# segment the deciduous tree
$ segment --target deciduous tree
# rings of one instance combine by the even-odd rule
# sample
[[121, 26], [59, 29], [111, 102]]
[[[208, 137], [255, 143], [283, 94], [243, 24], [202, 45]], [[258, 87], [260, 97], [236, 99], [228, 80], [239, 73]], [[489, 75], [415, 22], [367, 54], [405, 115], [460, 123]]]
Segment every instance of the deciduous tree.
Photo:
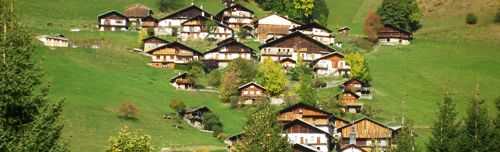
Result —
[[368, 40], [373, 41], [371, 42], [376, 42], [378, 38], [378, 32], [383, 26], [379, 15], [374, 12], [370, 11], [365, 19], [364, 24], [363, 32], [367, 35]]
[[281, 135], [281, 127], [276, 120], [276, 115], [271, 106], [265, 103], [260, 109], [250, 115], [246, 124], [243, 130], [243, 135], [242, 139], [235, 146], [235, 151], [238, 152], [289, 152], [293, 151], [287, 139]]
[[307, 103], [308, 104], [312, 105], [316, 105], [318, 101], [318, 98], [316, 90], [313, 87], [312, 75], [304, 74], [301, 77], [300, 83], [298, 87], [296, 92], [298, 93], [299, 98], [299, 102]]
[[230, 103], [231, 101], [231, 96], [234, 96], [238, 94], [238, 89], [239, 85], [241, 82], [239, 76], [239, 75], [236, 71], [230, 70], [229, 70], [224, 73], [219, 90], [219, 96], [224, 103]]
[[265, 59], [263, 63], [259, 65], [258, 74], [258, 82], [264, 86], [271, 94], [272, 95], [279, 95], [285, 88], [288, 82], [285, 72], [283, 68], [280, 64], [273, 61], [269, 59]]
[[346, 59], [347, 64], [349, 64], [351, 68], [351, 73], [350, 77], [353, 78], [359, 79], [365, 81], [371, 81], [371, 77], [369, 73], [368, 63], [367, 62], [365, 58], [361, 53], [355, 52], [354, 53], [350, 53], [346, 55], [345, 59]]
[[152, 152], [154, 149], [151, 142], [151, 136], [147, 135], [135, 130], [131, 130], [126, 126], [122, 128], [121, 129], [117, 137], [110, 137], [109, 141], [110, 143], [109, 149], [105, 150], [108, 152]]

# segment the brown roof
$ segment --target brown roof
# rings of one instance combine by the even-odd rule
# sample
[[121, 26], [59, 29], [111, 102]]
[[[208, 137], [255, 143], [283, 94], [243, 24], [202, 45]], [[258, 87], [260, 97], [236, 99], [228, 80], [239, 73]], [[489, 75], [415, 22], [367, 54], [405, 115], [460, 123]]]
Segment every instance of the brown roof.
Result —
[[152, 14], [152, 10], [148, 7], [144, 5], [140, 4], [135, 4], [129, 7], [124, 11], [124, 15], [128, 17], [136, 17], [143, 18], [151, 15]]

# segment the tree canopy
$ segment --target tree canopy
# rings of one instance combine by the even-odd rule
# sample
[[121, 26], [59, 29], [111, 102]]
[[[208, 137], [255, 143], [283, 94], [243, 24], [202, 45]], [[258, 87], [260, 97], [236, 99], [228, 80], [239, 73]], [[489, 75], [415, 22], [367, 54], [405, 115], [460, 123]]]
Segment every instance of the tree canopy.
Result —
[[263, 63], [259, 65], [257, 80], [258, 80], [259, 84], [263, 85], [271, 94], [272, 95], [278, 95], [283, 92], [288, 82], [288, 81], [287, 77], [283, 68], [280, 64], [269, 59], [265, 59]]
[[416, 0], [383, 0], [382, 4], [378, 10], [378, 14], [379, 14], [384, 24], [388, 24], [407, 31], [414, 32], [418, 30], [421, 26], [420, 21], [422, 15]]

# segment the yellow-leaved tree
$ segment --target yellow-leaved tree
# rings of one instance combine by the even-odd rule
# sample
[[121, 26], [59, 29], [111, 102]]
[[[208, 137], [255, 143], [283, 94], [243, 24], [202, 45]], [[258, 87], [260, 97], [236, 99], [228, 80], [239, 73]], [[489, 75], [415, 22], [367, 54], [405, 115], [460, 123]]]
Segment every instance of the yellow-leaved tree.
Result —
[[116, 137], [112, 137], [109, 139], [110, 143], [109, 149], [105, 151], [107, 152], [152, 152], [154, 149], [151, 142], [151, 136], [140, 133], [142, 132], [131, 130], [126, 126], [125, 126], [121, 128], [121, 129], [118, 136]]
[[257, 78], [258, 82], [262, 85], [269, 91], [272, 96], [274, 96], [278, 95], [283, 92], [288, 82], [288, 80], [285, 71], [282, 66], [282, 65], [269, 59], [265, 59], [263, 63], [259, 65]]
[[363, 80], [368, 81], [372, 80], [369, 74], [368, 64], [365, 58], [362, 54], [358, 52], [353, 52], [355, 53], [350, 53], [346, 55], [345, 59], [346, 59], [347, 64], [349, 64], [351, 68], [351, 71], [350, 78], [354, 78]]

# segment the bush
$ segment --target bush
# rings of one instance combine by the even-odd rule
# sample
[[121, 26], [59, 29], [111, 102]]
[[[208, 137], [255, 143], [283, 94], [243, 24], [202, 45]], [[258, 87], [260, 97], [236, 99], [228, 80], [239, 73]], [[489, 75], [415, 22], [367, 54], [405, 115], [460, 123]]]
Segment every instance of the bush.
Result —
[[498, 9], [496, 14], [495, 18], [494, 22], [495, 20], [495, 23], [500, 23], [500, 9]]
[[184, 113], [186, 108], [186, 104], [185, 106], [184, 102], [177, 100], [173, 100], [169, 103], [169, 107], [174, 110], [180, 115], [178, 116], [182, 116]]
[[323, 88], [327, 86], [327, 84], [324, 80], [320, 79], [315, 79], [313, 82], [313, 87], [316, 88]]
[[211, 71], [208, 75], [207, 80], [208, 78], [208, 85], [211, 86], [215, 87], [219, 87], [219, 86], [221, 82], [221, 80], [222, 74], [220, 70], [215, 70]]
[[126, 127], [121, 128], [121, 129], [118, 136], [116, 137], [110, 137], [109, 142], [110, 142], [110, 146], [108, 150], [105, 151], [109, 152], [122, 152], [126, 151], [141, 152], [150, 152], [154, 151], [151, 140], [151, 136], [147, 135], [144, 134], [138, 131], [130, 131], [128, 127], [124, 126]]
[[213, 136], [215, 137], [221, 133], [223, 132], [223, 125], [220, 120], [218, 116], [211, 112], [204, 114], [203, 119], [204, 129], [213, 131]]
[[239, 108], [240, 104], [239, 106], [239, 99], [240, 101], [239, 96], [231, 96], [230, 99], [230, 108], [236, 109], [234, 108]]
[[477, 24], [478, 18], [475, 14], [471, 13], [469, 13], [468, 15], [467, 13], [466, 19], [466, 23], [470, 25]]
[[125, 102], [121, 104], [118, 110], [121, 117], [128, 118], [136, 118], [137, 114], [138, 116], [139, 111], [136, 105], [131, 102]]

